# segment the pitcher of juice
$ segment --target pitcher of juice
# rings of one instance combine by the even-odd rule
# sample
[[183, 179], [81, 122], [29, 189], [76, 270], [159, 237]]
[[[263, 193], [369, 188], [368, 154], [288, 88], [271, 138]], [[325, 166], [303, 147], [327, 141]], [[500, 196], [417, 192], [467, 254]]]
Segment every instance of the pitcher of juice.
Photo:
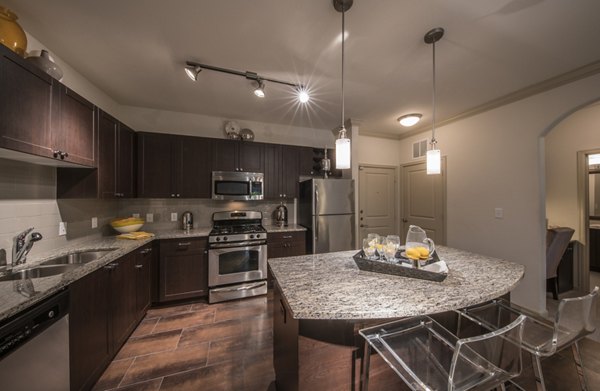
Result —
[[408, 230], [406, 239], [405, 252], [409, 258], [416, 259], [427, 260], [435, 250], [435, 245], [433, 240], [427, 237], [426, 232], [420, 227], [414, 225], [410, 225]]

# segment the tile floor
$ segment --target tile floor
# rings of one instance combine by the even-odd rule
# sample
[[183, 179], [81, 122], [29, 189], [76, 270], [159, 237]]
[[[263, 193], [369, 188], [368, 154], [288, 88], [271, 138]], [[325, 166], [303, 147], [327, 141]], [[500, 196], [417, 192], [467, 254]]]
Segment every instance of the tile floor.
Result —
[[272, 295], [218, 304], [195, 303], [150, 310], [94, 387], [96, 391], [113, 389], [127, 390], [267, 390], [274, 379], [272, 360]]
[[[272, 355], [272, 294], [261, 297], [210, 305], [203, 303], [186, 304], [150, 310], [94, 387], [95, 391], [112, 390], [144, 391], [169, 390], [185, 391], [190, 390], [215, 391], [220, 390], [275, 391]], [[562, 391], [579, 390], [578, 379], [570, 350], [566, 350], [542, 362], [546, 379], [548, 391]], [[581, 343], [584, 363], [591, 391], [600, 391], [600, 343], [587, 339]], [[525, 367], [518, 383], [527, 390], [535, 390], [530, 359], [524, 355]]]

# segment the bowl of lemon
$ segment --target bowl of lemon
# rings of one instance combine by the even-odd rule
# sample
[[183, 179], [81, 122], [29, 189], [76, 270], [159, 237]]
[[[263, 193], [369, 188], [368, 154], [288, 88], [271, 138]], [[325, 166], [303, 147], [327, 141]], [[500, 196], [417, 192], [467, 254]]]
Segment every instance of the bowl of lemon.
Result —
[[119, 218], [114, 220], [110, 223], [113, 228], [120, 233], [126, 233], [135, 232], [139, 230], [143, 226], [145, 222], [143, 219], [136, 217], [129, 217], [127, 218]]

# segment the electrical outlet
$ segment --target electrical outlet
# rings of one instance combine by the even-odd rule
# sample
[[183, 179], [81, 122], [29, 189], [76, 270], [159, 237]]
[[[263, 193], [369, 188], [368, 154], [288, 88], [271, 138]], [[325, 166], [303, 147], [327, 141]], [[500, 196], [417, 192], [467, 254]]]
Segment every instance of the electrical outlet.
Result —
[[146, 222], [153, 222], [153, 214], [151, 213], [147, 213], [146, 216]]
[[140, 214], [138, 213], [134, 213], [133, 212], [132, 217], [137, 218], [141, 217], [140, 216]]
[[177, 221], [177, 214], [178, 213], [175, 212], [171, 213], [171, 221]]
[[495, 218], [498, 219], [502, 219], [503, 217], [503, 208], [495, 208]]
[[92, 217], [91, 222], [91, 228], [93, 229], [98, 227], [98, 221], [97, 217]]
[[59, 222], [59, 227], [58, 234], [59, 236], [63, 236], [67, 234], [67, 223], [65, 222]]

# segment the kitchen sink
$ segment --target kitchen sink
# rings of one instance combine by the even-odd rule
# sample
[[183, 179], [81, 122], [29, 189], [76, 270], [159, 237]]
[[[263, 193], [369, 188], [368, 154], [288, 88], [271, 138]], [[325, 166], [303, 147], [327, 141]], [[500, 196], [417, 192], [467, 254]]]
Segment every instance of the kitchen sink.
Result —
[[62, 274], [75, 269], [81, 265], [48, 265], [46, 266], [39, 266], [18, 271], [11, 272], [7, 275], [0, 277], [0, 281], [10, 281], [27, 279], [36, 278], [48, 277], [57, 275]]
[[82, 251], [75, 252], [64, 255], [50, 259], [41, 263], [41, 265], [80, 265], [88, 263], [92, 261], [96, 260], [105, 255], [109, 252], [115, 250], [115, 248], [109, 248], [105, 249], [98, 249]]

